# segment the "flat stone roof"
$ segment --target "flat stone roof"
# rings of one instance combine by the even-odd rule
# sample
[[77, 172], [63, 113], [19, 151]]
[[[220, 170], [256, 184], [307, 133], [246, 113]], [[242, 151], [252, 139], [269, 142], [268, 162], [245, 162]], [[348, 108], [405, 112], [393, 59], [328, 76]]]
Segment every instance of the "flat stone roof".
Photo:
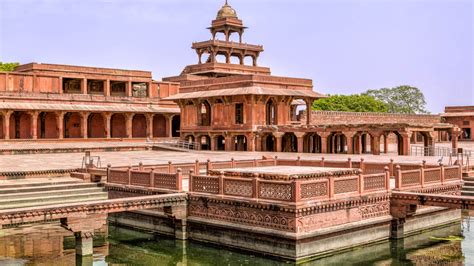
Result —
[[314, 178], [334, 176], [351, 175], [358, 174], [358, 169], [348, 168], [313, 167], [311, 166], [267, 166], [265, 167], [232, 168], [227, 169], [209, 170], [210, 174], [217, 175], [223, 172], [227, 176], [237, 176], [252, 177], [257, 176], [261, 178], [268, 179], [286, 180], [308, 178]]

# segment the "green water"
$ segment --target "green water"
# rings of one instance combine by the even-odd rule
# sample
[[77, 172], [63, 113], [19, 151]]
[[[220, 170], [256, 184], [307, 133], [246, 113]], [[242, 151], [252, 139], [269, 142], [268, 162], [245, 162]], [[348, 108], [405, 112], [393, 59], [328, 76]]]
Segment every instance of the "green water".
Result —
[[[251, 254], [202, 244], [191, 241], [180, 241], [148, 233], [139, 232], [110, 226], [108, 240], [104, 242], [99, 238], [95, 243], [93, 265], [291, 265], [295, 263], [278, 260], [266, 257], [261, 254]], [[474, 221], [466, 217], [461, 224], [456, 224], [408, 237], [401, 241], [386, 241], [375, 245], [367, 246], [335, 255], [304, 262], [300, 265], [474, 265]], [[25, 229], [19, 228], [9, 236], [0, 236], [0, 265], [73, 265], [81, 262], [76, 260], [74, 252], [74, 239], [69, 232], [53, 227], [33, 227]]]

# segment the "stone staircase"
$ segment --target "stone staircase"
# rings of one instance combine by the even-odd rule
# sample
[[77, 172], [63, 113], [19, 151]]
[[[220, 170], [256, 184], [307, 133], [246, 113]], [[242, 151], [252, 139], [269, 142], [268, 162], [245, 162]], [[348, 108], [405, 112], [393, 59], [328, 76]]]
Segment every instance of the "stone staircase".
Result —
[[108, 199], [108, 194], [98, 184], [86, 182], [77, 179], [69, 178], [47, 179], [31, 180], [20, 182], [12, 182], [14, 181], [0, 183], [0, 210], [21, 208], [54, 205], [68, 203], [74, 203]]
[[474, 172], [470, 171], [467, 175], [463, 177], [463, 186], [461, 190], [461, 195], [466, 196], [474, 196]]

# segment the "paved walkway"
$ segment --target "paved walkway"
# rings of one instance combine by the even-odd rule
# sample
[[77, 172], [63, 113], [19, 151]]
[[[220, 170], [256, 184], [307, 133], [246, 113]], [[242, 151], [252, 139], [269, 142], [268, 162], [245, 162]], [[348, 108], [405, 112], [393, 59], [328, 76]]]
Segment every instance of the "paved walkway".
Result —
[[[197, 160], [204, 162], [208, 159], [215, 161], [229, 160], [233, 158], [237, 160], [261, 158], [263, 155], [268, 156], [277, 156], [280, 158], [288, 158], [295, 159], [299, 155], [303, 159], [320, 159], [322, 156], [329, 160], [346, 160], [350, 157], [353, 160], [359, 160], [363, 158], [367, 161], [388, 162], [393, 159], [397, 162], [407, 162], [420, 163], [423, 159], [430, 163], [436, 163], [440, 157], [427, 157], [399, 156], [395, 154], [384, 154], [379, 156], [371, 155], [340, 155], [332, 154], [284, 153], [262, 152], [219, 152], [199, 151], [185, 152], [163, 151], [126, 151], [124, 152], [94, 152], [90, 155], [96, 156], [100, 156], [102, 165], [105, 166], [109, 163], [114, 166], [120, 166], [135, 165], [141, 162], [144, 164], [164, 164], [170, 161], [174, 163], [187, 162], [193, 162]], [[82, 163], [83, 153], [59, 153], [55, 154], [38, 154], [16, 155], [4, 155], [0, 156], [0, 171], [20, 171], [80, 168]], [[444, 162], [448, 164], [448, 158], [444, 158]]]

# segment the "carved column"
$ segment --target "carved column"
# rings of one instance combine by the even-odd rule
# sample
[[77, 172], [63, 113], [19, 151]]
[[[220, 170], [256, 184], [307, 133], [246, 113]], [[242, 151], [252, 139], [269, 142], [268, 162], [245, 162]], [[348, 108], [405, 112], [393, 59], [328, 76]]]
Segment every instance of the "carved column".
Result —
[[146, 118], [147, 127], [147, 131], [146, 132], [147, 138], [153, 138], [153, 114], [145, 114]]
[[281, 152], [282, 150], [282, 138], [284, 134], [284, 132], [275, 132], [274, 134], [276, 142], [275, 144], [276, 146], [276, 152]]
[[372, 136], [372, 141], [371, 146], [372, 154], [375, 155], [380, 155], [380, 139], [381, 133], [373, 133]]
[[168, 116], [167, 123], [167, 127], [168, 135], [166, 136], [171, 137], [172, 137], [172, 122], [174, 116], [176, 116], [172, 114]]
[[330, 134], [330, 132], [321, 132], [317, 134], [319, 134], [321, 138], [321, 153], [328, 153], [327, 146], [328, 148], [328, 137]]
[[132, 97], [132, 82], [130, 81], [128, 81], [126, 87], [126, 96], [128, 97]]
[[126, 137], [128, 138], [132, 138], [132, 122], [134, 114], [132, 113], [128, 114], [125, 114], [126, 130]]
[[63, 139], [64, 137], [64, 112], [58, 112], [56, 113], [57, 129], [58, 135], [58, 139]]
[[357, 132], [345, 132], [344, 135], [346, 136], [347, 142], [347, 153], [349, 154], [353, 154], [354, 152], [354, 137], [356, 133]]
[[255, 150], [258, 151], [262, 151], [262, 139], [260, 135], [256, 134], [255, 137]]
[[109, 96], [111, 95], [110, 90], [110, 80], [105, 80], [104, 83], [104, 96]]
[[82, 94], [88, 94], [87, 89], [87, 79], [85, 78], [83, 78], [81, 85], [81, 90]]
[[39, 112], [37, 111], [32, 111], [34, 112], [30, 112], [31, 122], [30, 135], [32, 139], [37, 139], [37, 132], [38, 128], [37, 123]]
[[460, 136], [461, 132], [458, 127], [451, 129], [451, 135], [452, 149], [453, 149], [455, 153], [457, 153], [458, 145], [458, 137]]
[[110, 113], [104, 113], [103, 116], [104, 121], [105, 125], [105, 129], [106, 133], [105, 135], [107, 139], [110, 139], [111, 137], [111, 118], [112, 114]]
[[410, 141], [412, 134], [412, 132], [402, 132], [400, 134], [402, 138], [402, 154], [399, 155], [409, 155], [410, 151]]
[[253, 133], [249, 133], [247, 136], [247, 151], [254, 151], [256, 150], [255, 145], [255, 135]]
[[305, 132], [295, 132], [295, 134], [297, 138], [297, 152], [299, 153], [303, 153], [304, 147], [304, 138]]
[[388, 151], [388, 138], [389, 134], [384, 134], [384, 153], [386, 153], [387, 155]]
[[306, 116], [307, 121], [306, 124], [309, 125], [311, 124], [312, 114], [311, 108], [312, 106], [312, 99], [307, 99], [305, 100], [306, 104], [306, 112], [307, 118]]
[[225, 150], [228, 151], [232, 151], [234, 150], [233, 146], [234, 146], [232, 141], [233, 139], [232, 135], [228, 134], [229, 135], [225, 136]]
[[3, 114], [3, 127], [4, 139], [6, 140], [10, 139], [10, 119], [12, 112], [13, 111], [5, 111]]
[[88, 118], [90, 114], [91, 113], [86, 112], [82, 112], [81, 115], [81, 137], [85, 139], [89, 138], [88, 137]]

